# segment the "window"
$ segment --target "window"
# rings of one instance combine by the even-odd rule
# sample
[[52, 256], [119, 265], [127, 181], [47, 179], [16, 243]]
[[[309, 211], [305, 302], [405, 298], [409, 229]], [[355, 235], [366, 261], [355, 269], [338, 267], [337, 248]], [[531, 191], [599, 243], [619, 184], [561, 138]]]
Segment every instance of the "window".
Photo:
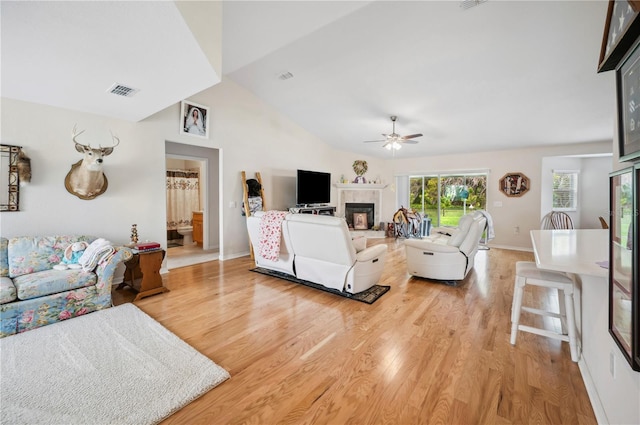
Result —
[[408, 201], [401, 202], [402, 205], [409, 205], [412, 210], [428, 214], [434, 226], [456, 226], [461, 216], [476, 209], [486, 209], [486, 194], [487, 174], [482, 173], [441, 174], [414, 176], [409, 176], [409, 186]]
[[579, 171], [563, 171], [553, 170], [553, 200], [552, 209], [556, 211], [573, 211], [577, 210], [578, 172]]

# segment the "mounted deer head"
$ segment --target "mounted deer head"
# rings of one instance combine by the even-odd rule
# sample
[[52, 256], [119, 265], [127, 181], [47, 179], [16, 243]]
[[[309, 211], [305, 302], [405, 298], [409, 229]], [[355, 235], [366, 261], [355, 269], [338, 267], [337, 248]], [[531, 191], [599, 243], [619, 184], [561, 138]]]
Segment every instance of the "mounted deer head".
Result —
[[75, 149], [84, 155], [83, 159], [72, 165], [71, 169], [65, 179], [65, 186], [68, 191], [82, 199], [92, 199], [100, 195], [106, 191], [108, 184], [107, 179], [103, 172], [103, 158], [111, 154], [115, 147], [119, 145], [120, 140], [112, 134], [112, 138], [115, 142], [114, 146], [107, 147], [91, 148], [91, 146], [79, 143], [76, 139], [83, 131], [77, 132], [75, 125], [72, 134], [72, 139], [75, 145]]

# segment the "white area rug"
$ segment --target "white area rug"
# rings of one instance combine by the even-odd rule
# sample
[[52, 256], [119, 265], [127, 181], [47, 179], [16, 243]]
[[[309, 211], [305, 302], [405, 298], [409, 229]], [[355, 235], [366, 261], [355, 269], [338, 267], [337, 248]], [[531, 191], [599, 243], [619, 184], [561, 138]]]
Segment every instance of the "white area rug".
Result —
[[7, 424], [149, 424], [157, 423], [229, 378], [228, 372], [197, 351], [132, 304], [118, 306], [19, 334], [0, 339], [0, 423]]

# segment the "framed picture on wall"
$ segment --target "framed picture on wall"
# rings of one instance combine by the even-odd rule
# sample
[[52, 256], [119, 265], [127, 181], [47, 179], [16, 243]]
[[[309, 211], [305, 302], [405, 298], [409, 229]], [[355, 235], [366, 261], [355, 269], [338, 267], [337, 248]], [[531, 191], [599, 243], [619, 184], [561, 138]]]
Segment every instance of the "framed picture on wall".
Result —
[[617, 101], [620, 161], [627, 161], [632, 160], [640, 156], [640, 49], [637, 44], [631, 55], [627, 58], [616, 72], [617, 94]]
[[505, 174], [499, 181], [499, 185], [500, 191], [504, 194], [509, 197], [519, 197], [525, 194], [529, 189], [529, 179], [523, 173], [515, 172]]
[[609, 0], [598, 66], [598, 72], [602, 72], [616, 69], [622, 60], [634, 43], [640, 34], [640, 19], [638, 19], [640, 8], [640, 0]]
[[353, 216], [354, 229], [357, 230], [367, 230], [368, 228], [367, 217], [367, 213], [366, 212], [364, 213], [354, 213]]
[[627, 168], [610, 174], [610, 203], [611, 221], [609, 237], [609, 332], [633, 370], [640, 371], [640, 333], [637, 329], [640, 318], [638, 296], [638, 257], [637, 253], [638, 243], [636, 239], [638, 224], [635, 203], [640, 191], [638, 184], [640, 176], [640, 165], [636, 164], [634, 168]]
[[181, 104], [180, 127], [180, 134], [186, 134], [203, 138], [209, 138], [209, 108], [189, 101], [182, 101]]

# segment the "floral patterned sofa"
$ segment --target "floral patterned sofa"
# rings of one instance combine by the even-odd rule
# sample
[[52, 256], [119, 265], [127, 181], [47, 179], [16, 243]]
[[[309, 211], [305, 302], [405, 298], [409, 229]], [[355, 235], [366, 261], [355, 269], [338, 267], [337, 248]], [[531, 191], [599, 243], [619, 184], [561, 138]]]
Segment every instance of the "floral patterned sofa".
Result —
[[0, 338], [112, 306], [111, 289], [113, 277], [118, 263], [132, 259], [131, 249], [119, 247], [92, 271], [84, 271], [80, 269], [54, 270], [53, 266], [61, 262], [66, 247], [72, 243], [79, 241], [90, 243], [97, 238], [90, 236], [63, 235], [57, 236], [0, 238]]

